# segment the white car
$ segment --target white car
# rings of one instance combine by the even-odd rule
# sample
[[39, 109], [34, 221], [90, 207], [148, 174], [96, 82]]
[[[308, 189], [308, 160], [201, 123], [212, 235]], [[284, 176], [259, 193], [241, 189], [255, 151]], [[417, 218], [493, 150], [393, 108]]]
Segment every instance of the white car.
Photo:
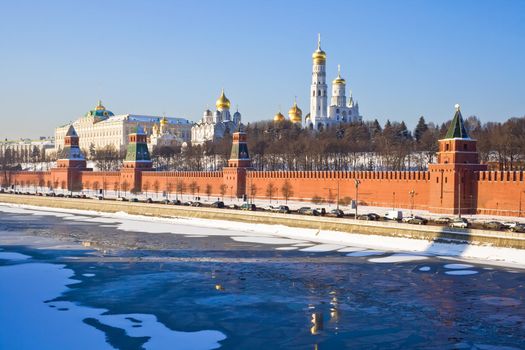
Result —
[[470, 224], [465, 218], [457, 218], [459, 219], [455, 219], [449, 223], [449, 227], [456, 228], [467, 228], [471, 225]]

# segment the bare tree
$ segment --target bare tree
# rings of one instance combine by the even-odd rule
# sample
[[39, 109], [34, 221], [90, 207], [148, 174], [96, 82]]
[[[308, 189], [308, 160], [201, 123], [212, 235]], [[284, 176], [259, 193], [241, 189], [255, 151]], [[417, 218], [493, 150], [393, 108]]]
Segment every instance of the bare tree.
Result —
[[127, 194], [128, 189], [129, 191], [130, 186], [129, 182], [126, 180], [124, 180], [121, 184], [121, 186], [120, 186], [123, 192], [124, 190], [124, 196], [128, 195]]
[[205, 192], [207, 196], [209, 201], [212, 191], [212, 185], [208, 183], [207, 185], [206, 183]]
[[221, 184], [220, 189], [220, 194], [223, 201], [224, 199], [224, 197], [226, 193], [227, 189], [228, 188], [226, 184], [222, 183], [224, 184]]
[[272, 183], [274, 182], [269, 182], [266, 188], [266, 195], [269, 199], [270, 203], [271, 203], [273, 197], [277, 190], [276, 186]]
[[288, 199], [293, 196], [294, 192], [293, 193], [293, 188], [291, 184], [288, 180], [285, 180], [285, 181], [281, 188], [281, 192], [283, 196], [285, 199], [285, 203], [287, 204]]
[[192, 181], [189, 185], [189, 189], [191, 193], [193, 198], [195, 197], [195, 194], [197, 190], [198, 185], [196, 181]]
[[142, 188], [145, 193], [146, 197], [148, 197], [148, 193], [150, 186], [150, 185], [149, 181], [145, 181], [143, 185], [142, 184]]
[[160, 188], [160, 184], [158, 180], [155, 180], [153, 184], [153, 188], [156, 194], [156, 198], [158, 198], [158, 193]]

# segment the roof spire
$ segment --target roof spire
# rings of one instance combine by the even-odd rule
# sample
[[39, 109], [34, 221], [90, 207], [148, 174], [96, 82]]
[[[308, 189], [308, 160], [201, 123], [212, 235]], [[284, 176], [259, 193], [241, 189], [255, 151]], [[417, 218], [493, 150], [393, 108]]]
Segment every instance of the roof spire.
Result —
[[338, 69], [338, 77], [340, 77], [341, 72], [341, 68], [340, 64], [337, 65]]
[[444, 139], [462, 138], [460, 139], [469, 139], [470, 137], [464, 124], [460, 109], [460, 105], [456, 103], [455, 108], [455, 114], [447, 132]]
[[321, 35], [322, 34], [318, 33], [318, 50], [321, 50]]

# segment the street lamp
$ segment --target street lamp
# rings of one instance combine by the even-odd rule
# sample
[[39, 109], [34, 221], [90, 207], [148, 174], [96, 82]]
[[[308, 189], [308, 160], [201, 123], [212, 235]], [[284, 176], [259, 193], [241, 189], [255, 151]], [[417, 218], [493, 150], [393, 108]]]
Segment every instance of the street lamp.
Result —
[[355, 218], [357, 221], [358, 207], [358, 190], [359, 186], [361, 183], [361, 181], [357, 179], [354, 179], [355, 185]]
[[522, 209], [522, 194], [525, 193], [525, 191], [520, 191], [519, 207], [519, 211], [518, 216], [521, 217]]
[[395, 192], [393, 192], [393, 197], [392, 210], [395, 210]]
[[413, 188], [410, 192], [409, 190], [409, 194], [411, 198], [411, 214], [409, 215], [413, 216], [414, 200], [414, 196], [415, 198], [416, 193], [414, 189]]

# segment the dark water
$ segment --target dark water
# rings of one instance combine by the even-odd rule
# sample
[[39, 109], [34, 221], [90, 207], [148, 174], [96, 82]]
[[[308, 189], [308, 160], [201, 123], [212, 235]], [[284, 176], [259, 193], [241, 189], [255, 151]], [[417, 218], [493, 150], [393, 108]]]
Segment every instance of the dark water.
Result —
[[[0, 213], [0, 277], [0, 297], [9, 297], [11, 314], [1, 311], [0, 321], [6, 326], [17, 316], [12, 313], [25, 308], [25, 302], [39, 292], [26, 290], [13, 299], [11, 284], [29, 288], [67, 284], [69, 288], [52, 287], [38, 302], [48, 308], [58, 328], [63, 321], [66, 329], [67, 313], [80, 315], [72, 331], [57, 337], [75, 338], [79, 345], [92, 334], [99, 335], [107, 348], [128, 349], [198, 349], [192, 341], [166, 337], [166, 332], [212, 332], [208, 333], [190, 333], [194, 339], [212, 337], [202, 348], [248, 349], [522, 349], [525, 343], [525, 274], [519, 270], [474, 264], [466, 270], [477, 272], [471, 275], [447, 275], [454, 270], [445, 267], [450, 261], [432, 257], [422, 261], [382, 264], [369, 262], [370, 257], [351, 257], [339, 252], [310, 253], [295, 251], [277, 251], [273, 245], [236, 242], [225, 236], [195, 238], [163, 234], [145, 234], [126, 232], [94, 223], [69, 221], [56, 217]], [[145, 321], [139, 316], [125, 316], [117, 323], [110, 315], [152, 315], [167, 330], [164, 334], [133, 334], [131, 327], [140, 328]], [[48, 237], [81, 241], [86, 237], [100, 244], [101, 250], [77, 250], [67, 247], [49, 248]], [[29, 344], [21, 340], [18, 344], [6, 330], [17, 331], [8, 327], [0, 332], [0, 347]], [[42, 326], [42, 320], [29, 316], [25, 321], [28, 338]], [[18, 238], [35, 235], [42, 243], [40, 247], [33, 247]], [[31, 257], [23, 260], [9, 259], [5, 252], [17, 252]], [[131, 249], [119, 249], [108, 242], [112, 236]], [[57, 349], [57, 345], [41, 344], [40, 349]], [[32, 274], [23, 284], [17, 279]], [[88, 310], [103, 310], [90, 316]], [[120, 327], [119, 322], [130, 323]], [[317, 322], [311, 322], [314, 314]]]

